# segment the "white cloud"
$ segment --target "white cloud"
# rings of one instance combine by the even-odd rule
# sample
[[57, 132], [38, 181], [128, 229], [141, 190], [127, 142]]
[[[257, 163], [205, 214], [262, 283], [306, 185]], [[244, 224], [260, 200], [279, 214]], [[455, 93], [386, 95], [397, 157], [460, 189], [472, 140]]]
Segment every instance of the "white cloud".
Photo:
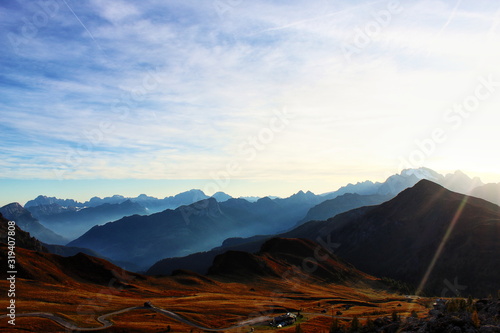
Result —
[[[205, 178], [238, 157], [238, 146], [267, 127], [274, 110], [287, 107], [297, 118], [250, 162], [242, 161], [241, 178], [320, 178], [335, 170], [351, 171], [396, 169], [398, 156], [414, 149], [414, 142], [442, 123], [443, 111], [471, 92], [478, 77], [496, 69], [500, 49], [498, 41], [500, 31], [495, 30], [496, 7], [475, 9], [464, 3], [454, 12], [455, 3], [436, 1], [401, 2], [404, 11], [393, 18], [368, 45], [359, 49], [349, 62], [343, 53], [342, 45], [353, 43], [357, 31], [373, 20], [373, 14], [388, 7], [386, 1], [366, 2], [356, 5], [318, 1], [307, 6], [294, 2], [283, 5], [272, 2], [246, 2], [233, 7], [220, 18], [211, 2], [196, 5], [184, 2], [143, 2], [140, 6], [124, 1], [92, 1], [91, 5], [79, 4], [73, 8], [94, 36], [94, 42], [70, 13], [65, 12], [27, 45], [24, 53], [16, 59], [18, 65], [26, 66], [25, 70], [2, 70], [9, 79], [27, 86], [25, 90], [9, 86], [7, 93], [11, 102], [0, 102], [4, 125], [18, 133], [14, 148], [4, 151], [6, 165], [0, 167], [9, 177], [51, 177], [51, 169], [67, 164], [68, 152], [88, 140], [86, 133], [95, 133], [103, 121], [111, 122], [115, 129], [104, 135], [67, 177]], [[26, 163], [16, 170], [14, 150], [25, 156], [38, 156], [45, 169], [37, 172], [36, 163]], [[488, 112], [477, 116], [493, 123], [499, 117]], [[117, 102], [128, 104], [126, 116], [116, 111]], [[480, 126], [471, 124], [470, 136], [481, 132]], [[48, 64], [38, 71], [29, 62]], [[157, 81], [147, 81], [152, 70], [159, 77]], [[485, 142], [485, 150], [491, 149], [496, 142]], [[143, 90], [137, 101], [129, 95]], [[67, 29], [57, 31], [56, 21]], [[51, 149], [39, 150], [39, 142]], [[448, 159], [459, 151], [450, 149]], [[96, 13], [106, 20], [93, 19]]]
[[103, 2], [98, 0], [92, 0], [91, 2], [93, 6], [100, 15], [104, 18], [113, 23], [120, 23], [125, 19], [129, 19], [137, 16], [140, 14], [138, 9], [131, 2], [116, 0]]

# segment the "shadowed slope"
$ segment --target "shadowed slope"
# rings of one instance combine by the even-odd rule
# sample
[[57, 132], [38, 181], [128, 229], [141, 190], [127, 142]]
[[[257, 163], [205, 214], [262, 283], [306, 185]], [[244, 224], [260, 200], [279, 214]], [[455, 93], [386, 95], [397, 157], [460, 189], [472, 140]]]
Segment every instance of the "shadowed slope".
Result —
[[363, 271], [378, 276], [387, 276], [419, 285], [425, 279], [425, 289], [438, 295], [448, 287], [447, 281], [458, 281], [463, 287], [463, 292], [482, 295], [494, 292], [500, 288], [500, 240], [500, 207], [486, 201], [452, 192], [432, 182], [423, 180], [412, 188], [406, 190], [390, 201], [375, 207], [363, 208], [345, 213], [321, 223], [315, 222], [306, 224], [285, 235], [291, 237], [323, 238], [341, 244], [336, 253]]
[[302, 278], [320, 283], [340, 283], [368, 278], [367, 275], [357, 270], [351, 265], [345, 262], [315, 242], [304, 239], [273, 238], [263, 244], [260, 251], [256, 254], [238, 251], [229, 251], [216, 257], [212, 266], [209, 270], [209, 275], [243, 279], [269, 278], [273, 277], [287, 279], [292, 275], [300, 275]]

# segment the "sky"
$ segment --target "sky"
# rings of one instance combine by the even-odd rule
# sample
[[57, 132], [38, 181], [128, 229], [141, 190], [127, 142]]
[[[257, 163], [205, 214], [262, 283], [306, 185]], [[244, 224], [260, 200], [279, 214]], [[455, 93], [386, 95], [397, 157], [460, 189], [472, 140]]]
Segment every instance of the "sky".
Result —
[[366, 180], [382, 181], [405, 168], [426, 166], [444, 174], [459, 169], [486, 182], [500, 182], [498, 145], [500, 116], [500, 4], [489, 1], [372, 1], [320, 0], [312, 1], [210, 0], [206, 1], [46, 0], [42, 1], [2, 0], [0, 10], [0, 203], [24, 202], [40, 194], [85, 200], [91, 197], [118, 194], [133, 196], [143, 193], [163, 198], [196, 187], [210, 194], [221, 190], [234, 196], [290, 195], [301, 189], [323, 194], [348, 183]]

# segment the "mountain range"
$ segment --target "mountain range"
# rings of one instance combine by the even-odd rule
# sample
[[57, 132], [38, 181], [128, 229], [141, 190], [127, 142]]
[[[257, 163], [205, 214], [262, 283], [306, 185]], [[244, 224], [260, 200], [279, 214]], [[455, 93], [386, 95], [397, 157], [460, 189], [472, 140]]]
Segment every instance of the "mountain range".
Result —
[[[414, 185], [421, 179], [429, 179], [465, 193], [479, 184], [476, 191], [480, 191], [482, 184], [479, 179], [472, 179], [459, 171], [445, 176], [425, 168], [404, 170], [399, 174], [391, 176], [383, 183], [364, 182], [345, 186], [336, 191], [320, 195], [301, 191], [288, 198], [262, 198], [253, 202], [243, 199], [234, 199], [222, 192], [215, 193], [212, 199], [199, 190], [192, 190], [162, 199], [153, 198], [143, 194], [135, 198], [128, 198], [118, 195], [102, 199], [95, 197], [84, 203], [79, 203], [74, 200], [40, 196], [26, 204], [27, 210], [32, 213], [31, 224], [25, 224], [26, 229], [48, 244], [64, 244], [73, 239], [69, 246], [80, 248], [86, 248], [102, 257], [109, 258], [116, 262], [128, 262], [125, 267], [137, 267], [132, 262], [140, 262], [142, 269], [146, 269], [155, 262], [164, 258], [182, 257], [200, 251], [207, 251], [222, 244], [227, 238], [242, 237], [249, 237], [260, 234], [279, 234], [312, 220], [324, 220], [355, 208], [380, 204], [391, 199], [403, 190]], [[134, 226], [141, 225], [144, 230], [139, 232], [145, 236], [154, 235], [153, 242], [145, 246], [140, 244], [141, 240], [135, 237], [136, 230]], [[11, 219], [19, 218], [14, 215], [9, 215]], [[490, 197], [495, 190], [489, 190]], [[173, 207], [163, 211], [164, 207]]]
[[[207, 220], [196, 226], [185, 227], [173, 218], [175, 210], [182, 215], [181, 219], [189, 221], [191, 215], [202, 214], [204, 203], [209, 197], [199, 190], [192, 190], [162, 199], [153, 198], [143, 194], [135, 198], [128, 198], [118, 195], [101, 199], [96, 196], [83, 204], [71, 199], [59, 199], [52, 197], [40, 196], [24, 205], [41, 227], [54, 234], [49, 237], [32, 228], [26, 228], [47, 243], [64, 244], [69, 240], [74, 240], [71, 246], [86, 247], [104, 257], [119, 261], [132, 261], [145, 259], [149, 263], [168, 257], [177, 257], [218, 246], [228, 237], [247, 237], [259, 234], [275, 234], [289, 230], [310, 220], [324, 220], [346, 211], [363, 206], [379, 204], [392, 198], [405, 189], [415, 184], [421, 179], [429, 179], [446, 184], [450, 187], [464, 191], [482, 183], [477, 179], [472, 179], [460, 172], [443, 176], [427, 168], [403, 170], [400, 174], [391, 176], [383, 183], [366, 182], [347, 185], [334, 192], [320, 195], [301, 191], [288, 198], [262, 198], [253, 202], [243, 199], [234, 199], [221, 191], [213, 195], [218, 206], [215, 210], [221, 213], [213, 219], [220, 222], [210, 227]], [[150, 246], [138, 252], [138, 258], [127, 257], [118, 249], [127, 248], [129, 244], [135, 244], [132, 228], [121, 228], [122, 220], [135, 221], [126, 223], [137, 223], [141, 221], [158, 220], [157, 210], [162, 217], [162, 228], [153, 227], [154, 223], [145, 223], [147, 231], [158, 236], [158, 242], [162, 243], [161, 237], [166, 237], [165, 241], [174, 236], [175, 241], [163, 246]], [[98, 230], [109, 230], [107, 236], [100, 236]], [[90, 230], [95, 226], [102, 225], [114, 221], [111, 225]]]
[[[471, 193], [494, 202], [498, 197], [498, 186], [488, 184], [469, 189], [478, 182], [458, 173], [441, 179], [459, 179], [447, 185], [461, 192], [457, 193], [424, 178], [432, 175], [426, 170], [407, 170], [388, 179], [370, 193], [370, 182], [350, 186], [350, 192], [319, 195], [301, 191], [288, 198], [261, 198], [254, 201], [230, 198], [222, 193], [188, 204], [151, 214], [151, 197], [139, 196], [136, 200], [115, 196], [106, 202], [95, 199], [79, 206], [69, 199], [39, 198], [38, 203], [28, 207], [35, 215], [15, 202], [0, 209], [0, 260], [6, 261], [11, 254], [7, 245], [7, 221], [1, 213], [15, 222], [16, 310], [20, 317], [14, 329], [1, 321], [0, 330], [75, 331], [82, 327], [126, 332], [211, 330], [240, 331], [273, 329], [269, 323], [291, 324], [298, 319], [295, 327], [283, 328], [285, 332], [299, 331], [314, 332], [335, 331], [335, 325], [354, 331], [358, 317], [366, 323], [363, 332], [438, 331], [494, 332], [498, 325], [497, 314], [500, 304], [492, 299], [440, 302], [429, 312], [428, 307], [435, 299], [424, 296], [450, 297], [471, 295], [475, 297], [493, 296], [500, 287], [500, 241], [500, 207], [494, 203], [463, 193]], [[36, 217], [52, 218], [50, 226], [89, 227], [106, 214], [116, 216], [118, 220], [93, 227], [67, 246], [42, 243], [32, 235], [58, 237], [39, 222]], [[0, 286], [13, 288], [3, 272]], [[141, 274], [123, 270], [122, 267], [145, 272]], [[193, 198], [194, 190], [186, 198]]]
[[349, 184], [340, 188], [336, 191], [323, 194], [324, 197], [331, 199], [347, 193], [363, 195], [395, 195], [407, 188], [413, 186], [420, 180], [425, 179], [432, 181], [445, 187], [453, 191], [465, 194], [469, 194], [474, 188], [484, 185], [482, 181], [477, 177], [473, 178], [458, 170], [453, 173], [442, 175], [431, 169], [423, 167], [416, 169], [405, 169], [400, 174], [396, 174], [389, 177], [382, 183], [369, 181], [359, 182], [355, 184]]
[[[232, 199], [222, 202], [218, 202], [213, 198], [206, 199], [193, 204], [145, 216], [136, 215], [125, 217], [117, 221], [100, 226], [96, 226], [77, 239], [67, 244], [71, 246], [90, 248], [114, 260], [140, 262], [145, 269], [155, 262], [166, 257], [182, 256], [201, 251], [208, 250], [219, 245], [226, 239], [232, 237], [248, 237], [258, 234], [275, 234], [292, 228], [303, 215], [313, 206], [317, 203], [319, 198], [310, 192], [300, 192], [286, 199], [276, 199], [264, 198], [252, 203], [242, 199]], [[148, 239], [146, 245], [143, 239]]]
[[144, 215], [148, 215], [148, 210], [138, 203], [127, 200], [119, 203], [105, 203], [97, 206], [74, 209], [70, 209], [60, 210], [60, 206], [56, 204], [29, 207], [28, 210], [42, 223], [47, 227], [59, 234], [63, 235], [70, 240], [77, 238], [94, 226], [119, 219], [123, 217], [137, 214]]
[[[324, 201], [325, 197], [308, 192], [301, 191], [285, 199], [279, 198], [273, 199], [266, 197], [253, 202], [242, 199], [229, 199], [220, 203], [213, 198], [206, 199], [190, 205], [182, 206], [174, 210], [166, 210], [162, 212], [149, 215], [140, 215], [128, 216], [114, 222], [94, 227], [80, 237], [69, 243], [70, 246], [89, 248], [105, 256], [117, 261], [129, 261], [143, 263], [145, 269], [158, 260], [169, 257], [177, 257], [208, 250], [220, 245], [225, 239], [233, 237], [249, 237], [260, 234], [277, 234], [291, 229], [307, 215], [309, 210]], [[367, 200], [353, 200], [348, 204], [333, 207], [332, 216], [343, 211], [365, 205]], [[390, 197], [379, 196], [379, 200], [386, 199]], [[148, 244], [144, 244], [143, 238], [148, 238]]]
[[[349, 309], [353, 305], [390, 312], [396, 296], [389, 285], [356, 269], [333, 254], [326, 257], [327, 250], [312, 241], [297, 239], [272, 239], [262, 245], [259, 253], [229, 252], [216, 258], [209, 274], [205, 276], [179, 269], [167, 277], [152, 277], [125, 271], [107, 261], [81, 253], [68, 257], [48, 253], [40, 243], [16, 226], [15, 232], [18, 238], [16, 288], [23, 291], [16, 294], [17, 315], [16, 326], [8, 326], [5, 320], [0, 323], [0, 331], [21, 331], [27, 328], [38, 331], [51, 332], [64, 330], [79, 331], [80, 327], [131, 332], [169, 331], [182, 332], [193, 330], [219, 330], [236, 325], [248, 330], [253, 326], [269, 327], [269, 322], [283, 314], [300, 311], [321, 313], [334, 305], [343, 311], [348, 318], [354, 315]], [[0, 260], [6, 260], [8, 251], [4, 236], [7, 232], [7, 221], [0, 216]], [[301, 325], [311, 325], [311, 329], [328, 327], [329, 323], [304, 318]], [[424, 307], [405, 302], [404, 308], [425, 311]], [[312, 258], [318, 252], [322, 254], [322, 260], [316, 264]], [[303, 270], [303, 265], [314, 264], [314, 269]], [[2, 278], [2, 287], [9, 282]]]
[[[81, 253], [66, 257], [48, 253], [42, 243], [16, 226], [16, 290], [23, 290], [16, 298], [18, 316], [23, 318], [17, 321], [16, 326], [9, 326], [2, 320], [0, 330], [13, 331], [29, 328], [38, 331], [80, 330], [83, 325], [86, 329], [133, 332], [209, 330], [252, 331], [257, 327], [261, 330], [276, 329], [269, 325], [288, 318], [298, 318], [300, 324], [282, 331], [322, 332], [339, 326], [353, 331], [361, 318], [368, 317], [363, 331], [372, 332], [405, 331], [440, 332], [447, 328], [459, 331], [462, 326], [469, 332], [495, 332], [500, 303], [492, 300], [471, 300], [462, 311], [459, 301], [438, 301], [429, 313], [427, 305], [435, 299], [401, 295], [401, 282], [377, 278], [358, 269], [330, 250], [337, 249], [328, 242], [299, 238], [272, 237], [262, 242], [258, 250], [253, 253], [241, 251], [227, 251], [215, 257], [205, 275], [178, 269], [171, 276], [155, 277], [125, 271], [105, 260]], [[445, 197], [453, 201], [461, 198], [445, 192], [439, 193], [435, 184], [428, 185], [423, 181], [413, 188], [402, 193], [402, 198], [419, 193], [426, 198]], [[5, 262], [8, 256], [7, 237], [7, 220], [0, 214], [0, 259]], [[472, 206], [483, 209], [484, 201], [470, 197]], [[315, 222], [311, 222], [300, 227], [310, 231]], [[241, 238], [226, 242], [241, 245]], [[12, 283], [2, 278], [2, 286]]]
[[[160, 199], [142, 194], [134, 198], [128, 198], [121, 195], [114, 195], [110, 197], [101, 198], [99, 197], [93, 197], [89, 200], [83, 203], [70, 199], [60, 199], [53, 197], [49, 197], [41, 195], [34, 199], [29, 201], [25, 205], [26, 208], [41, 206], [46, 206], [55, 204], [64, 209], [91, 207], [96, 207], [105, 204], [119, 204], [128, 200], [139, 203], [145, 208], [152, 212], [156, 212], [171, 208], [176, 208], [182, 205], [190, 204], [209, 197], [202, 192], [203, 191], [194, 189], [189, 191], [183, 192], [176, 195], [167, 197]], [[216, 196], [223, 196], [223, 192], [219, 192]]]
[[[147, 215], [167, 209], [176, 208], [183, 205], [191, 204], [200, 200], [208, 198], [201, 190], [191, 190], [174, 196], [159, 199], [142, 194], [135, 198], [129, 198], [119, 195], [105, 198], [93, 197], [88, 202], [81, 203], [71, 199], [61, 199], [41, 195], [25, 204], [25, 208], [44, 225], [57, 233], [62, 235], [69, 240], [75, 239], [94, 226], [117, 220], [123, 217], [133, 215]], [[226, 198], [221, 191], [217, 196], [219, 199]]]
[[[376, 206], [361, 207], [338, 215], [325, 221], [311, 221], [278, 236], [288, 238], [304, 238], [316, 241], [329, 247], [335, 254], [351, 263], [360, 270], [378, 277], [384, 276], [409, 283], [428, 293], [437, 295], [459, 293], [485, 296], [499, 289], [500, 273], [500, 243], [497, 238], [500, 233], [500, 207], [487, 201], [450, 191], [439, 185], [423, 179], [413, 187], [404, 191], [391, 200]], [[152, 274], [168, 274], [174, 266], [206, 273], [208, 266], [202, 263], [210, 262], [220, 254], [230, 250], [256, 251], [269, 237], [260, 236], [245, 240], [239, 239], [222, 248], [181, 258], [162, 260], [151, 267], [148, 272]]]

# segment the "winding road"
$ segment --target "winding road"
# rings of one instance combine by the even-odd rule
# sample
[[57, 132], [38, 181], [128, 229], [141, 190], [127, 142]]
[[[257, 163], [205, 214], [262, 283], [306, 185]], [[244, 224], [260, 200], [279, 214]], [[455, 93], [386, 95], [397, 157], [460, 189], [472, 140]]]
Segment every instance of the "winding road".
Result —
[[[36, 317], [49, 319], [57, 323], [67, 329], [75, 331], [96, 331], [111, 327], [114, 323], [106, 319], [112, 316], [135, 310], [142, 310], [147, 309], [164, 315], [170, 318], [188, 325], [192, 327], [207, 331], [214, 331], [212, 332], [222, 331], [255, 324], [271, 320], [272, 317], [265, 316], [254, 318], [239, 322], [238, 324], [225, 328], [216, 329], [212, 328], [204, 327], [190, 321], [171, 311], [165, 310], [152, 305], [153, 306], [145, 306], [131, 307], [99, 316], [96, 320], [103, 325], [102, 326], [93, 328], [79, 327], [58, 316], [51, 313], [39, 312], [19, 314], [16, 314], [16, 318], [23, 317]], [[0, 319], [7, 318], [9, 317], [6, 315], [1, 315]]]

